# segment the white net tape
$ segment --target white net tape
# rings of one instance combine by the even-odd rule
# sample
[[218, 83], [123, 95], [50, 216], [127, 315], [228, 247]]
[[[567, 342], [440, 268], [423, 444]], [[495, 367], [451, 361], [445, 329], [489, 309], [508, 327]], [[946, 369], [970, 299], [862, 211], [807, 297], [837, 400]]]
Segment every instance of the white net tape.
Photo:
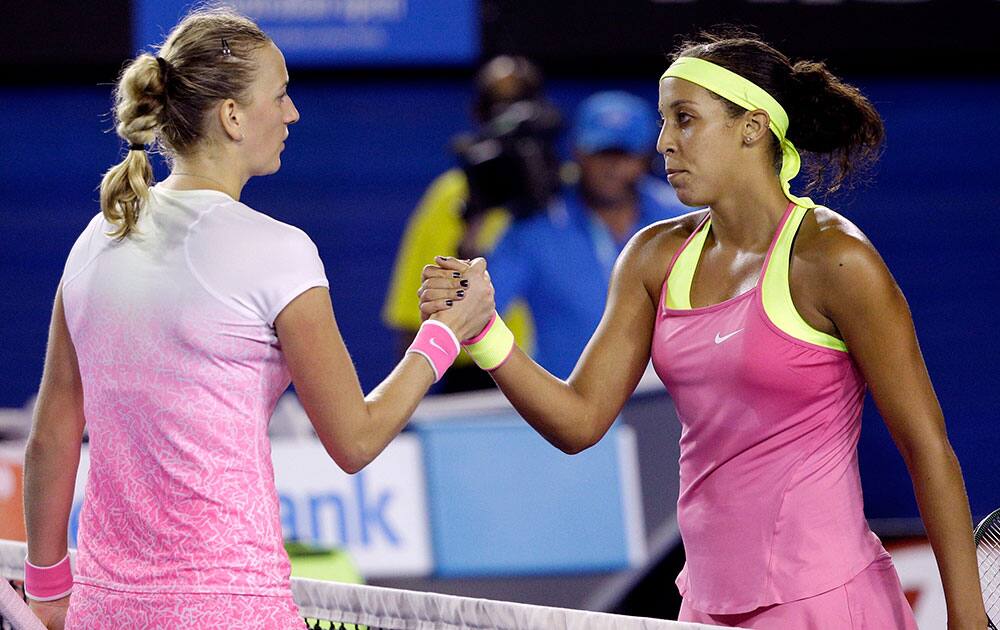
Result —
[[543, 629], [588, 630], [594, 628], [613, 628], [627, 630], [698, 630], [710, 626], [515, 603], [376, 587], [341, 584], [296, 578], [291, 586], [302, 616], [336, 620], [392, 630], [430, 630], [491, 629], [502, 630]]

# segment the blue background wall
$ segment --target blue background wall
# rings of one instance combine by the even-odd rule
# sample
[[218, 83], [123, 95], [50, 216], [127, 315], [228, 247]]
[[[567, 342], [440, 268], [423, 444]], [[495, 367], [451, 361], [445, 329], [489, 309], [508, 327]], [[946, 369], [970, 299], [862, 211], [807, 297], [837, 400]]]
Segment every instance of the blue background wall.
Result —
[[[887, 121], [888, 143], [873, 184], [827, 202], [857, 222], [880, 250], [909, 299], [929, 368], [948, 420], [951, 438], [964, 468], [975, 514], [982, 514], [1000, 504], [1000, 493], [991, 464], [1000, 448], [1000, 379], [995, 368], [1000, 348], [997, 325], [1000, 222], [1000, 157], [1000, 127], [996, 120], [1000, 81], [896, 81], [860, 82]], [[303, 118], [292, 130], [278, 175], [250, 181], [242, 199], [255, 208], [303, 228], [316, 242], [325, 261], [338, 321], [367, 390], [390, 371], [394, 360], [392, 338], [378, 318], [397, 246], [406, 218], [427, 183], [452, 163], [446, 147], [451, 135], [468, 127], [470, 88], [460, 80], [294, 83], [291, 92]], [[97, 187], [102, 171], [119, 159], [121, 144], [111, 130], [109, 87], [0, 89], [0, 342], [0, 407], [21, 406], [36, 391], [41, 372], [51, 302], [66, 254], [78, 233], [98, 209]], [[883, 426], [868, 408], [860, 452], [870, 517], [917, 516], [907, 475]], [[566, 112], [595, 89], [624, 88], [654, 100], [655, 80], [620, 82], [551, 81], [550, 94]]]

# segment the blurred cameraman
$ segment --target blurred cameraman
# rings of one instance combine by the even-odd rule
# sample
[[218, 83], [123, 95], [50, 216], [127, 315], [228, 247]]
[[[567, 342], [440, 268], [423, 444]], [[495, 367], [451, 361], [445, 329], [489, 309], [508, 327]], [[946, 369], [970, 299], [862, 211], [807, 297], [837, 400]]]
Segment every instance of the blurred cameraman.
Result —
[[468, 194], [462, 214], [467, 226], [466, 235], [459, 247], [459, 255], [465, 259], [486, 252], [475, 240], [486, 216], [491, 210], [502, 207], [515, 219], [527, 217], [545, 207], [560, 189], [559, 171], [560, 167], [555, 145], [562, 125], [561, 113], [541, 93], [541, 79], [536, 68], [524, 58], [500, 56], [485, 66], [477, 83], [478, 95], [474, 110], [481, 127], [476, 133], [459, 134], [453, 141], [453, 148], [468, 185]]
[[[559, 189], [559, 165], [554, 145], [562, 122], [557, 109], [544, 98], [542, 74], [535, 65], [523, 57], [499, 56], [486, 63], [477, 74], [472, 115], [478, 127], [475, 133], [458, 135], [452, 142], [459, 166], [444, 173], [431, 183], [408, 222], [398, 252], [383, 312], [384, 323], [397, 331], [397, 352], [402, 355], [421, 323], [417, 296], [423, 265], [431, 263], [437, 254], [470, 258], [490, 252], [509, 225], [512, 215], [524, 216], [546, 206]], [[473, 366], [464, 353], [442, 379], [442, 391], [453, 392], [494, 386], [488, 375]], [[532, 348], [531, 317], [523, 303], [511, 302], [503, 315], [521, 348]]]
[[574, 156], [580, 170], [578, 184], [566, 187], [561, 196], [547, 206], [545, 212], [513, 222], [487, 261], [495, 289], [496, 309], [501, 310], [518, 298], [525, 300], [532, 312], [536, 333], [535, 360], [557, 377], [567, 378], [602, 317], [613, 265], [628, 240], [640, 229], [652, 223], [692, 211], [678, 201], [669, 183], [649, 175], [657, 136], [657, 117], [650, 103], [625, 91], [595, 93], [580, 105], [572, 132]]

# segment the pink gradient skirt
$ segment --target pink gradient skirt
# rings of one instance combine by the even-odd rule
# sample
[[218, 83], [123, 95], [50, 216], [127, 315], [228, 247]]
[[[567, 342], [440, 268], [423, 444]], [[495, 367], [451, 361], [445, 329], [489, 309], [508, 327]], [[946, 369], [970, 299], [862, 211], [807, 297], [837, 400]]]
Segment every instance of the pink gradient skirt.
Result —
[[77, 584], [72, 592], [65, 630], [117, 630], [134, 628], [197, 629], [238, 627], [259, 630], [302, 630], [306, 627], [291, 596], [284, 597], [223, 594], [155, 593], [130, 593]]
[[897, 574], [888, 553], [884, 553], [846, 584], [820, 594], [791, 602], [762, 607], [746, 613], [718, 615], [703, 613], [690, 607], [686, 600], [682, 604], [678, 620], [683, 621], [759, 630], [825, 630], [833, 628], [849, 630], [918, 630], [912, 610], [906, 599]]

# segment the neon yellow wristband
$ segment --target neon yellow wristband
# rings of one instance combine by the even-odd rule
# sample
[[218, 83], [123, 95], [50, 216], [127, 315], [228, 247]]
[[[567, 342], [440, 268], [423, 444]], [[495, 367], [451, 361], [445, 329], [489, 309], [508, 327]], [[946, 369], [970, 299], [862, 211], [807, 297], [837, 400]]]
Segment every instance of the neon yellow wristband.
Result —
[[472, 339], [463, 342], [463, 346], [475, 363], [482, 369], [489, 371], [499, 368], [509, 357], [514, 347], [514, 336], [499, 315], [495, 314], [481, 333]]

